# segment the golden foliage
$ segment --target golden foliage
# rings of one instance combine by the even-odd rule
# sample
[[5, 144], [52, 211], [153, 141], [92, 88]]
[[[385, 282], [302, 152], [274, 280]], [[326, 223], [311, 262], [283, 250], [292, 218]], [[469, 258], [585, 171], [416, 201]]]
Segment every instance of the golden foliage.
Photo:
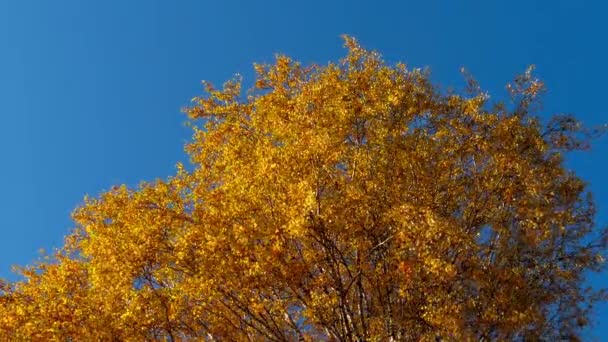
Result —
[[377, 53], [364, 50], [355, 40], [346, 36], [347, 56], [338, 63], [307, 67], [280, 55], [274, 65], [256, 65], [256, 85], [244, 98], [238, 77], [219, 90], [206, 83], [207, 96], [195, 98], [193, 108], [186, 109], [196, 133], [187, 147], [194, 168], [190, 171], [179, 164], [176, 176], [132, 189], [117, 187], [95, 199], [88, 199], [73, 215], [77, 227], [54, 257], [22, 271], [25, 280], [2, 286], [0, 300], [0, 334], [4, 340], [62, 341], [71, 340], [181, 340], [238, 341], [333, 340], [337, 341], [434, 340], [575, 339], [588, 318], [588, 308], [599, 296], [583, 287], [584, 272], [600, 269], [607, 235], [593, 228], [594, 209], [581, 180], [563, 167], [562, 152], [585, 147], [584, 132], [572, 117], [556, 116], [545, 128], [532, 113], [543, 86], [528, 70], [509, 86], [513, 102], [489, 107], [486, 96], [469, 77], [469, 94], [443, 93], [435, 88], [424, 71], [385, 64]]

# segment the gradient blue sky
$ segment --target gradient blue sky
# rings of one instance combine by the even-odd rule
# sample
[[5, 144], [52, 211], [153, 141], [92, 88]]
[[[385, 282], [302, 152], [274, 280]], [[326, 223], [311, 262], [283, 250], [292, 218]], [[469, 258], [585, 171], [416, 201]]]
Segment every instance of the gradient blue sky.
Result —
[[[505, 96], [504, 84], [530, 64], [537, 64], [537, 72], [549, 88], [542, 115], [560, 112], [574, 113], [589, 126], [608, 122], [608, 111], [606, 107], [608, 4], [603, 1], [481, 1], [277, 1], [92, 1], [72, 0], [60, 1], [0, 0], [0, 189], [0, 231], [0, 277], [14, 279], [9, 266], [33, 262], [40, 248], [51, 249], [60, 245], [72, 226], [69, 215], [86, 194], [95, 195], [117, 183], [135, 184], [174, 173], [175, 162], [187, 160], [182, 148], [191, 135], [180, 109], [201, 92], [200, 81], [204, 79], [220, 84], [237, 72], [251, 80], [253, 62], [271, 62], [275, 53], [285, 53], [304, 62], [324, 63], [343, 56], [341, 33], [355, 35], [366, 47], [379, 50], [389, 62], [403, 61], [412, 66], [430, 66], [435, 81], [442, 85], [464, 86], [458, 70], [464, 65], [496, 99]], [[588, 182], [599, 205], [598, 224], [608, 224], [608, 182], [606, 178], [608, 140], [605, 136], [588, 152], [570, 156], [567, 164]], [[608, 327], [597, 326], [590, 334], [608, 339]], [[608, 273], [590, 278], [593, 285], [607, 284]], [[598, 311], [598, 321], [608, 325], [606, 305]]]

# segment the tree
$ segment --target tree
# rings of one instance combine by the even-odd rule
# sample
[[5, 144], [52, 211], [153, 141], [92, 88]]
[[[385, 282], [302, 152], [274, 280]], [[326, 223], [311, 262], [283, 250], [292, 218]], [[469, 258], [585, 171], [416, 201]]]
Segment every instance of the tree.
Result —
[[254, 88], [244, 97], [239, 77], [217, 89], [207, 83], [207, 96], [195, 98], [193, 107], [187, 109], [195, 134], [186, 148], [191, 157], [192, 171], [178, 164], [176, 175], [131, 189], [122, 185], [86, 202], [72, 214], [77, 227], [56, 254], [22, 271], [25, 280], [3, 285], [0, 300], [0, 334], [12, 340], [207, 340], [211, 341], [288, 340], [376, 341], [393, 340], [573, 340], [588, 323], [590, 308], [603, 294], [584, 287], [584, 274], [601, 270], [608, 234], [594, 226], [594, 208], [583, 181], [563, 166], [563, 152], [585, 148], [589, 133], [572, 116], [556, 116], [544, 126], [534, 112], [544, 86], [528, 71], [509, 85], [512, 101], [493, 105], [470, 77], [468, 93], [443, 92], [432, 85], [426, 72], [386, 64], [377, 53], [363, 49], [353, 38], [345, 37], [348, 55], [338, 63], [306, 67], [282, 55], [274, 65], [256, 65], [257, 78]]

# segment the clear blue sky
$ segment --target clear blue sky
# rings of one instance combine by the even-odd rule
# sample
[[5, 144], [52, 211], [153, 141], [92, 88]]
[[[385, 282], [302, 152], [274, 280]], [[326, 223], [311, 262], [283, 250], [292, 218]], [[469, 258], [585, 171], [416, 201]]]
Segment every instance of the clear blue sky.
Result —
[[[341, 33], [355, 35], [366, 47], [379, 50], [388, 61], [402, 61], [412, 66], [430, 66], [435, 81], [443, 85], [463, 85], [458, 69], [464, 65], [496, 99], [505, 95], [504, 84], [530, 64], [537, 64], [537, 73], [549, 86], [542, 115], [558, 112], [574, 113], [589, 125], [608, 123], [607, 96], [608, 62], [608, 4], [603, 1], [486, 1], [302, 1], [298, 2], [278, 1], [88, 1], [76, 0], [60, 1], [0, 0], [0, 189], [0, 231], [0, 277], [12, 279], [10, 265], [32, 263], [41, 247], [49, 250], [60, 245], [72, 226], [69, 215], [86, 194], [95, 195], [117, 183], [131, 184], [173, 174], [175, 162], [186, 160], [182, 146], [191, 137], [180, 111], [193, 96], [201, 94], [200, 81], [204, 79], [220, 84], [237, 72], [248, 78], [252, 75], [252, 62], [271, 61], [277, 51], [307, 62], [323, 63], [343, 56]], [[608, 224], [607, 137], [596, 143], [593, 151], [572, 156], [567, 165], [588, 181], [599, 205], [598, 224]], [[608, 339], [608, 308], [603, 305], [597, 317], [606, 326], [593, 328], [590, 334]], [[607, 273], [590, 279], [592, 285], [608, 284]]]

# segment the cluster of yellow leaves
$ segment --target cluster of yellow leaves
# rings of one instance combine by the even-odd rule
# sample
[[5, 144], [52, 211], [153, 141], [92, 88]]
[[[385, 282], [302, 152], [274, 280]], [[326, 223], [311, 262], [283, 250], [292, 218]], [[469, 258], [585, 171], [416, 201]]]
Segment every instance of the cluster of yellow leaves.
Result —
[[219, 90], [207, 83], [207, 96], [195, 99], [195, 105], [187, 110], [195, 129], [193, 141], [186, 146], [194, 166], [190, 172], [179, 164], [176, 176], [132, 189], [122, 186], [87, 201], [73, 215], [77, 227], [53, 259], [24, 270], [24, 280], [0, 288], [0, 337], [10, 340], [144, 340], [275, 341], [298, 340], [378, 341], [391, 340], [476, 340], [548, 338], [575, 338], [595, 297], [582, 288], [583, 272], [599, 268], [605, 240], [593, 239], [593, 205], [585, 196], [584, 183], [562, 167], [560, 151], [582, 147], [577, 124], [569, 117], [556, 117], [545, 130], [529, 111], [543, 86], [527, 72], [510, 85], [514, 103], [487, 109], [485, 93], [443, 94], [431, 84], [425, 72], [385, 64], [377, 53], [367, 51], [347, 36], [348, 55], [336, 65], [305, 67], [281, 55], [274, 65], [255, 65], [258, 77], [253, 90], [244, 99], [238, 77]]

